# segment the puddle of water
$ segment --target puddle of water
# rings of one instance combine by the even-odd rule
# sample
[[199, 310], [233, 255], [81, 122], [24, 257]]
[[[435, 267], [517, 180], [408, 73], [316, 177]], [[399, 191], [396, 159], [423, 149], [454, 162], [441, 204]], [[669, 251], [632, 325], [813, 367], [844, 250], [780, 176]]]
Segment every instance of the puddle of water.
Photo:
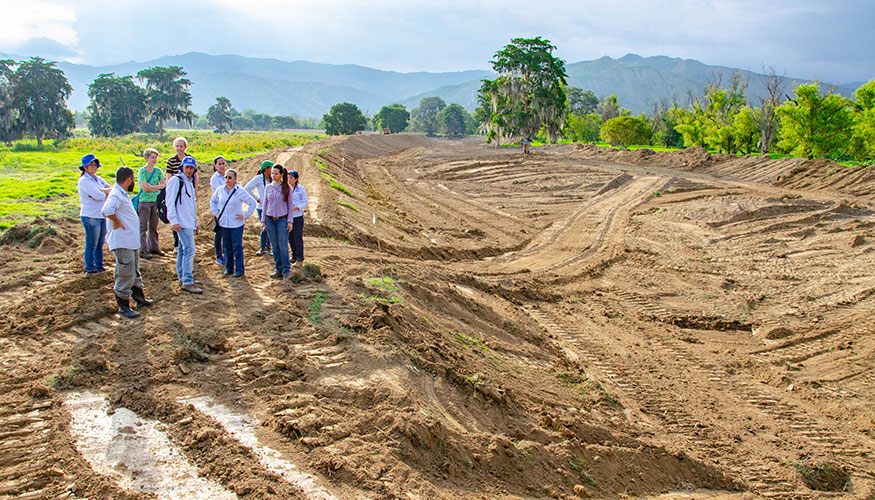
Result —
[[283, 458], [281, 452], [260, 444], [256, 436], [257, 422], [247, 414], [238, 413], [206, 396], [190, 398], [184, 398], [177, 400], [181, 403], [193, 405], [197, 410], [211, 417], [220, 423], [228, 433], [253, 452], [264, 467], [278, 475], [301, 490], [306, 497], [313, 500], [337, 500], [334, 496], [325, 489], [317, 484], [317, 478], [310, 474], [300, 471], [294, 464]]
[[127, 490], [155, 494], [158, 498], [172, 500], [229, 500], [239, 498], [218, 483], [198, 476], [197, 469], [189, 463], [180, 450], [173, 445], [161, 430], [158, 422], [141, 418], [127, 408], [119, 408], [111, 415], [107, 415], [108, 403], [104, 396], [87, 392], [68, 394], [64, 403], [71, 415], [71, 432], [78, 450], [96, 472], [111, 477], [118, 482], [119, 486]]

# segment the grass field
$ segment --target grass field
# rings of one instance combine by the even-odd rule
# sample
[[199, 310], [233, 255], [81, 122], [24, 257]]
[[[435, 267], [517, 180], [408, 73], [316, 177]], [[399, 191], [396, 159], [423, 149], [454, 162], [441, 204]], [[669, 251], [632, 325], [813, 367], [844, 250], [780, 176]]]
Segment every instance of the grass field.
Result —
[[144, 163], [140, 153], [149, 146], [159, 151], [159, 167], [174, 153], [171, 142], [176, 136], [185, 136], [189, 142], [189, 152], [200, 162], [208, 162], [221, 153], [229, 162], [278, 148], [301, 145], [325, 136], [316, 133], [284, 132], [242, 132], [230, 134], [215, 134], [209, 131], [169, 130], [164, 134], [135, 134], [113, 139], [78, 137], [58, 143], [46, 140], [42, 148], [38, 148], [35, 141], [24, 140], [0, 148], [0, 230], [32, 219], [36, 216], [55, 218], [77, 217], [79, 204], [76, 186], [80, 173], [78, 169], [81, 157], [88, 153], [94, 153], [104, 166], [97, 173], [111, 183], [116, 169], [123, 163], [136, 170]]

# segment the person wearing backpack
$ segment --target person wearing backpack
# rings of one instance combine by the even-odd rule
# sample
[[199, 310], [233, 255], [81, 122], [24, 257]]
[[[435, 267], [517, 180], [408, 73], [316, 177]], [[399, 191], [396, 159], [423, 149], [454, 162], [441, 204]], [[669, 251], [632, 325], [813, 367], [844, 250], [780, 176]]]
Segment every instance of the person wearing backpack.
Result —
[[[237, 172], [233, 169], [227, 169], [224, 173], [225, 184], [215, 190], [210, 200], [210, 208], [216, 220], [216, 227], [222, 238], [225, 267], [224, 275], [232, 275], [236, 278], [244, 276], [244, 266], [242, 240], [245, 220], [255, 211], [256, 201], [249, 193], [237, 183]], [[244, 214], [242, 207], [244, 202], [248, 206]]]
[[187, 156], [182, 160], [180, 173], [170, 178], [167, 183], [165, 200], [167, 207], [168, 218], [174, 232], [179, 236], [179, 247], [176, 266], [179, 280], [182, 290], [196, 295], [204, 292], [195, 285], [193, 275], [194, 256], [196, 251], [194, 238], [198, 231], [195, 192], [193, 178], [196, 171], [196, 162], [193, 157]]
[[157, 198], [160, 191], [166, 187], [166, 175], [160, 168], [155, 168], [158, 158], [158, 151], [152, 148], [148, 148], [142, 153], [147, 165], [140, 168], [137, 175], [137, 179], [140, 189], [137, 196], [138, 200], [137, 209], [139, 220], [140, 246], [140, 258], [151, 259], [151, 254], [166, 255], [160, 250], [157, 229], [159, 220]]
[[[168, 179], [181, 172], [181, 165], [184, 158], [192, 156], [187, 153], [188, 143], [185, 137], [175, 137], [172, 143], [176, 154], [167, 159], [166, 164], [166, 174]], [[174, 251], [178, 251], [178, 232], [174, 231]], [[195, 175], [192, 181], [195, 190], [197, 187], [197, 176]]]

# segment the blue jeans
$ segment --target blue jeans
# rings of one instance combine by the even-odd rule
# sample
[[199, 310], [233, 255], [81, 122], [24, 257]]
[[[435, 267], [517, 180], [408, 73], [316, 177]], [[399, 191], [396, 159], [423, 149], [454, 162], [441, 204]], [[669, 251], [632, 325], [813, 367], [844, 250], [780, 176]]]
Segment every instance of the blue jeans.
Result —
[[221, 233], [224, 256], [225, 256], [225, 268], [226, 272], [240, 274], [244, 273], [244, 267], [242, 243], [242, 237], [245, 226], [241, 226], [236, 228], [226, 228], [222, 227]]
[[177, 260], [176, 267], [179, 280], [182, 285], [189, 285], [194, 283], [193, 274], [194, 257], [196, 253], [194, 235], [194, 229], [185, 228], [181, 228], [181, 230], [175, 233], [179, 235], [179, 249], [177, 253]]
[[303, 243], [303, 216], [299, 216], [292, 219], [293, 225], [292, 231], [290, 233], [290, 238], [289, 242], [291, 249], [291, 260], [303, 262], [304, 258], [303, 251], [304, 248]]
[[275, 262], [275, 271], [285, 276], [290, 273], [290, 266], [288, 250], [288, 240], [287, 217], [283, 217], [277, 220], [273, 220], [269, 218], [265, 217], [265, 224], [271, 244], [274, 250], [273, 254]]
[[[266, 230], [260, 233], [260, 248], [266, 249], [270, 250], [271, 246], [270, 240]], [[257, 214], [260, 221], [262, 214], [262, 209], [257, 209]]]
[[214, 240], [214, 245], [216, 258], [219, 259], [223, 258], [223, 242], [221, 230], [219, 233], [215, 233]]
[[85, 272], [104, 270], [103, 253], [103, 247], [107, 232], [106, 220], [103, 218], [95, 218], [80, 216], [81, 221], [85, 230], [85, 245], [83, 257]]

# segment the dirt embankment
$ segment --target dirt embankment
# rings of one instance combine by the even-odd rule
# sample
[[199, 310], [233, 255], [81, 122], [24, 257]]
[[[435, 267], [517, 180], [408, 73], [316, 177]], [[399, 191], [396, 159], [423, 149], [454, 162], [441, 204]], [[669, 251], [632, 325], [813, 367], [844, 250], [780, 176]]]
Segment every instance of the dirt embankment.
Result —
[[[212, 234], [197, 235], [196, 275], [206, 293], [186, 296], [175, 286], [173, 256], [142, 262], [146, 291], [157, 303], [133, 323], [114, 316], [110, 276], [79, 273], [82, 239], [78, 225], [61, 221], [17, 231], [5, 241], [0, 310], [7, 320], [0, 331], [2, 460], [0, 494], [18, 498], [138, 498], [176, 496], [195, 499], [202, 485], [239, 498], [613, 498], [634, 496], [773, 498], [868, 498], [875, 493], [875, 348], [873, 316], [875, 227], [869, 170], [853, 169], [825, 175], [834, 166], [794, 160], [725, 157], [694, 150], [674, 153], [616, 152], [584, 146], [535, 148], [532, 156], [492, 148], [476, 141], [444, 141], [409, 135], [339, 137], [246, 160], [235, 166], [246, 181], [266, 158], [298, 170], [311, 198], [305, 233], [307, 267], [285, 282], [269, 280], [273, 259], [257, 257], [257, 225], [248, 221], [244, 237], [246, 278], [223, 278], [212, 253]], [[204, 481], [192, 490], [179, 481], [146, 488], [135, 480], [167, 462], [120, 444], [142, 439], [148, 427]], [[117, 428], [102, 457], [83, 444], [80, 432], [106, 421], [98, 404], [85, 413], [72, 402], [95, 401], [148, 422]], [[206, 197], [198, 195], [200, 222], [207, 228]], [[162, 227], [161, 244], [167, 250], [171, 234]]]

